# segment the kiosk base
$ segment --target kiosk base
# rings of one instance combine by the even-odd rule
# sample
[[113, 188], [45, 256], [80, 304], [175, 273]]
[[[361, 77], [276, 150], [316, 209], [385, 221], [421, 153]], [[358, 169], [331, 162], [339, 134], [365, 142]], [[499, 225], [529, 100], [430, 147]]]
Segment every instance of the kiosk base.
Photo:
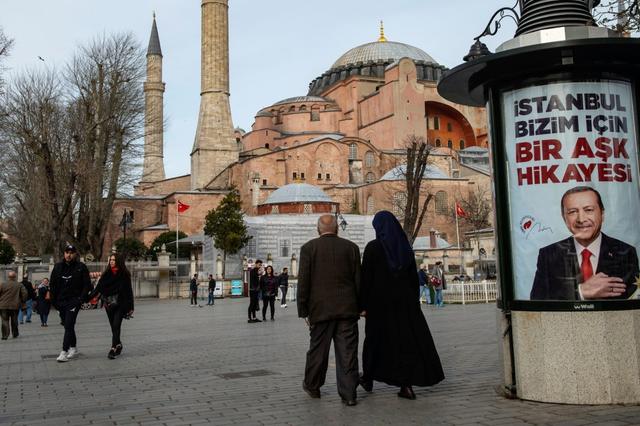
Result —
[[640, 404], [640, 310], [622, 311], [576, 312], [534, 312], [512, 311], [512, 324], [517, 394], [522, 399], [546, 402], [576, 404]]

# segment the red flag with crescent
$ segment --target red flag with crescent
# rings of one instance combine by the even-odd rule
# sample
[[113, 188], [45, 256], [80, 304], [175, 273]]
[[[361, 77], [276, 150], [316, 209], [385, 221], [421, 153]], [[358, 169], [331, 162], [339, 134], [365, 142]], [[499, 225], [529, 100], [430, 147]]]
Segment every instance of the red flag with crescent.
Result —
[[459, 217], [466, 217], [467, 215], [466, 213], [458, 203], [456, 202], [455, 208], [456, 210], [456, 215]]
[[177, 207], [179, 213], [183, 213], [184, 212], [190, 208], [190, 205], [185, 204], [179, 201], [178, 200]]

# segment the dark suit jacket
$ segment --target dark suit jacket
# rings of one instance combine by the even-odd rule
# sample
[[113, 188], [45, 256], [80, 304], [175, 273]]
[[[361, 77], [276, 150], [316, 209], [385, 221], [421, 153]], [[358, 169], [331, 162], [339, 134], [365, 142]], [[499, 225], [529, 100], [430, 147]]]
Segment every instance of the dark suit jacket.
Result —
[[[578, 290], [578, 284], [583, 282], [579, 265], [573, 237], [563, 240], [540, 249], [537, 262], [537, 269], [532, 289], [530, 295], [530, 300], [580, 300]], [[603, 272], [609, 276], [622, 278], [627, 287], [625, 293], [616, 299], [627, 299], [638, 288], [635, 284], [636, 278], [639, 274], [638, 256], [634, 247], [621, 241], [602, 234], [602, 240], [596, 273]]]
[[361, 269], [359, 247], [350, 241], [331, 234], [326, 234], [304, 244], [301, 249], [300, 256], [297, 297], [298, 315], [302, 318], [308, 317], [311, 324], [323, 321], [339, 319], [358, 318], [359, 314], [358, 298], [359, 294]]

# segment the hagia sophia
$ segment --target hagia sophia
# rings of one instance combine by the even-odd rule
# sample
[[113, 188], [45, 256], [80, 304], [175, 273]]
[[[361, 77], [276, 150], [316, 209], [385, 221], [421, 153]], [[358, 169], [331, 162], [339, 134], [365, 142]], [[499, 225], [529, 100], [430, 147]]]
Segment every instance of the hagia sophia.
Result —
[[[117, 198], [105, 242], [105, 254], [121, 233], [118, 227], [124, 208], [134, 212], [134, 236], [148, 245], [161, 233], [176, 229], [176, 201], [189, 205], [189, 214], [179, 218], [179, 229], [190, 236], [202, 234], [206, 212], [216, 207], [233, 185], [239, 189], [249, 229], [254, 238], [248, 249], [249, 255], [266, 257], [267, 251], [284, 262], [313, 230], [319, 213], [343, 214], [349, 224], [347, 235], [363, 246], [372, 236], [370, 227], [371, 215], [384, 208], [398, 214], [406, 195], [403, 171], [407, 139], [413, 135], [425, 138], [432, 148], [423, 186], [424, 192], [434, 196], [423, 224], [419, 241], [429, 249], [457, 246], [453, 207], [455, 202], [477, 188], [488, 188], [490, 183], [487, 126], [484, 109], [453, 104], [440, 97], [436, 90], [437, 81], [446, 69], [420, 48], [387, 39], [382, 26], [373, 41], [353, 48], [342, 54], [336, 52], [337, 59], [300, 91], [300, 96], [278, 100], [256, 112], [254, 123], [248, 131], [233, 126], [229, 98], [228, 0], [202, 0], [201, 104], [191, 157], [191, 174], [167, 178], [164, 173], [163, 138], [163, 96], [165, 85], [162, 78], [163, 57], [155, 15], [147, 53], [147, 79], [144, 85], [146, 112], [143, 174], [132, 195]], [[278, 224], [277, 231], [260, 234], [254, 226], [271, 224]], [[306, 233], [296, 234], [302, 223], [312, 225]], [[279, 241], [264, 241], [263, 234]], [[288, 250], [282, 250], [283, 238]]]

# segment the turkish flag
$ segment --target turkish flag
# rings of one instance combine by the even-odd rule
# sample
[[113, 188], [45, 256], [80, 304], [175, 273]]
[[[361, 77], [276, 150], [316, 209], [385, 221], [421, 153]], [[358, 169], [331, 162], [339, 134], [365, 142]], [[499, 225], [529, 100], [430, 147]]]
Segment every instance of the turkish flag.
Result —
[[184, 212], [190, 208], [190, 205], [185, 204], [179, 201], [178, 200], [177, 207], [179, 213], [183, 213]]
[[456, 215], [459, 217], [466, 217], [467, 215], [466, 213], [456, 201], [455, 210], [456, 208]]

